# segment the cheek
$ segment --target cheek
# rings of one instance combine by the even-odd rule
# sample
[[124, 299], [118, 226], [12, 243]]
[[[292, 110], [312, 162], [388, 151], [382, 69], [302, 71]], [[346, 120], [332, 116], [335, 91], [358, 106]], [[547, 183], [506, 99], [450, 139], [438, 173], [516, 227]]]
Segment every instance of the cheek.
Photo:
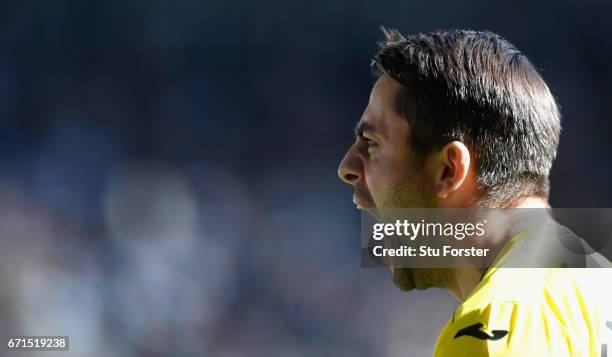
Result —
[[396, 190], [396, 188], [405, 184], [408, 179], [408, 168], [407, 164], [401, 165], [394, 160], [382, 159], [370, 161], [365, 168], [365, 176], [368, 189], [376, 202], [381, 202], [385, 200], [389, 194]]
[[378, 207], [420, 207], [428, 204], [425, 199], [428, 195], [424, 186], [422, 168], [417, 167], [404, 157], [387, 160], [379, 160], [376, 162], [371, 162], [370, 166], [366, 168], [366, 181], [369, 190], [374, 201]]
[[381, 177], [381, 181], [387, 186], [392, 187], [396, 187], [404, 185], [413, 180], [414, 172], [408, 159], [403, 157], [391, 157], [385, 160], [381, 160], [377, 168], [379, 172], [384, 173]]

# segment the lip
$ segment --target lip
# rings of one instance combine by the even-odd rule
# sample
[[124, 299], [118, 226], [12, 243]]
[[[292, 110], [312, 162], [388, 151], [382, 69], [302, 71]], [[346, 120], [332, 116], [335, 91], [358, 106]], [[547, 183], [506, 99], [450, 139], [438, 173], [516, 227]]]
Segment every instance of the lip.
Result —
[[352, 200], [353, 198], [353, 202], [357, 207], [359, 209], [363, 209], [364, 205], [363, 206], [363, 202], [358, 196], [354, 195], [353, 194]]

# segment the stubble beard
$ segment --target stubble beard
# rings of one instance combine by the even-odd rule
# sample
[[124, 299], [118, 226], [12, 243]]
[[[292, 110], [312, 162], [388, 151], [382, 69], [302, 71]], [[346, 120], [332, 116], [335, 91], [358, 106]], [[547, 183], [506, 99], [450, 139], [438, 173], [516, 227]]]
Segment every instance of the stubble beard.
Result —
[[[392, 222], [397, 218], [397, 214], [396, 210], [402, 208], [434, 208], [436, 204], [433, 198], [426, 195], [423, 191], [423, 183], [421, 177], [410, 177], [402, 187], [396, 187], [382, 205], [383, 209], [377, 209], [381, 222]], [[401, 291], [422, 290], [433, 287], [440, 288], [448, 288], [453, 272], [447, 268], [418, 268], [394, 267], [391, 262], [392, 281]]]
[[418, 290], [422, 290], [433, 287], [438, 288], [448, 288], [452, 272], [449, 268], [392, 268], [392, 279], [397, 288], [403, 291], [409, 291], [414, 289]]

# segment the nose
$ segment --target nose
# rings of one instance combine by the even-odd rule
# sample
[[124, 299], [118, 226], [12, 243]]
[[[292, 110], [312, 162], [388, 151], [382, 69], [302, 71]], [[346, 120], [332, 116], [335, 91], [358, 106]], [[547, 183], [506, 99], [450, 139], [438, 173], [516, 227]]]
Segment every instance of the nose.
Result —
[[360, 179], [362, 175], [363, 163], [361, 159], [356, 150], [357, 149], [355, 145], [352, 145], [349, 149], [340, 163], [338, 170], [338, 174], [341, 180], [349, 184], [354, 186]]

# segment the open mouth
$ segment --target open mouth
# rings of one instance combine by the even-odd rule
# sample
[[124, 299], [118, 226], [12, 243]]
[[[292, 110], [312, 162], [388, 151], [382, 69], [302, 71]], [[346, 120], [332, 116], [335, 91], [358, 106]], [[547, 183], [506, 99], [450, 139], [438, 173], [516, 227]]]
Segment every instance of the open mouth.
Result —
[[360, 203], [360, 202], [356, 195], [353, 195], [353, 202], [356, 206], [357, 209], [362, 209], [363, 207]]
[[352, 200], [353, 198], [353, 202], [357, 207], [359, 209], [365, 209], [373, 207], [373, 205], [370, 201], [363, 198], [364, 197], [357, 194], [353, 194]]

